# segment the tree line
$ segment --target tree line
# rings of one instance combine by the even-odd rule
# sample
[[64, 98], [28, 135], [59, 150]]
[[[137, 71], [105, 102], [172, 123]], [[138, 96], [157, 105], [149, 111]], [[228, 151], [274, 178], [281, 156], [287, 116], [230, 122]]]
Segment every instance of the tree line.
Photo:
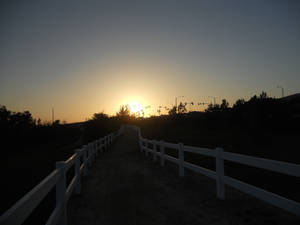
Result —
[[84, 122], [79, 126], [70, 126], [67, 124], [62, 124], [58, 119], [53, 123], [47, 122], [43, 122], [39, 119], [34, 119], [29, 111], [19, 112], [13, 112], [9, 110], [4, 106], [0, 106], [0, 134], [6, 144], [9, 144], [16, 149], [21, 146], [36, 146], [47, 143], [60, 142], [82, 138], [83, 144], [105, 135], [110, 132], [117, 130], [121, 124], [134, 124], [138, 125], [147, 124], [155, 124], [158, 126], [169, 124], [168, 126], [178, 125], [188, 129], [193, 128], [197, 129], [201, 126], [204, 129], [209, 129], [213, 127], [216, 129], [229, 128], [241, 128], [251, 130], [275, 130], [289, 132], [297, 132], [300, 124], [300, 98], [298, 97], [291, 101], [284, 101], [269, 97], [265, 91], [260, 94], [252, 96], [248, 101], [239, 98], [230, 108], [227, 100], [223, 99], [221, 104], [209, 104], [207, 108], [204, 112], [187, 112], [186, 104], [182, 103], [170, 109], [168, 115], [154, 116], [148, 118], [144, 118], [131, 112], [129, 105], [122, 105], [113, 117], [102, 112], [94, 114], [91, 118]]
[[55, 146], [62, 145], [75, 140], [80, 136], [80, 130], [69, 127], [62, 123], [58, 120], [53, 121], [53, 123], [48, 121], [42, 122], [41, 119], [34, 119], [29, 111], [20, 112], [16, 112], [9, 110], [4, 106], [0, 106], [0, 133], [2, 142], [2, 146], [3, 145], [8, 147], [2, 149], [3, 154], [7, 154], [15, 152], [24, 151], [32, 151], [37, 148], [41, 146], [48, 145]]

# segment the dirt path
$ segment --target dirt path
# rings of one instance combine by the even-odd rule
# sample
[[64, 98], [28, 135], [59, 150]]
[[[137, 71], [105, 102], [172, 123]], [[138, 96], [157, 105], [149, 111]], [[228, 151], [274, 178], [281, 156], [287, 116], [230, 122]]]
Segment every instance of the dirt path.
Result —
[[132, 131], [128, 130], [125, 135], [120, 137], [110, 150], [99, 157], [89, 172], [83, 183], [82, 193], [78, 196], [73, 196], [68, 203], [68, 224], [75, 225], [91, 225], [95, 224], [108, 225], [164, 225], [185, 225], [202, 224], [206, 225], [221, 224], [300, 224], [300, 218], [290, 214], [229, 188], [226, 191], [226, 202], [216, 199], [215, 182], [209, 178], [187, 171], [185, 178], [179, 178], [176, 166], [168, 163], [162, 169], [158, 163], [153, 163], [151, 158], [146, 158], [138, 149], [136, 134]]

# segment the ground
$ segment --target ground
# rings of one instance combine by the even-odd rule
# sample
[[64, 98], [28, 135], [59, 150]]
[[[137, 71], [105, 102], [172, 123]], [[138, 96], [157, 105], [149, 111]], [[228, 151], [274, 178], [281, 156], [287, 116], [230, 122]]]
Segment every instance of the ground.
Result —
[[100, 155], [89, 171], [88, 176], [83, 179], [82, 193], [71, 198], [68, 204], [68, 224], [77, 225], [92, 225], [96, 224], [107, 225], [133, 225], [137, 224], [142, 225], [197, 225], [202, 224], [206, 225], [239, 224], [266, 224], [279, 225], [300, 224], [300, 218], [226, 186], [226, 201], [219, 200], [216, 196], [216, 184], [214, 180], [186, 170], [184, 178], [178, 177], [178, 168], [174, 165], [167, 162], [165, 167], [161, 167], [158, 162], [154, 163], [151, 157], [147, 157], [139, 151], [136, 132], [127, 129], [125, 134], [119, 138], [108, 151]]

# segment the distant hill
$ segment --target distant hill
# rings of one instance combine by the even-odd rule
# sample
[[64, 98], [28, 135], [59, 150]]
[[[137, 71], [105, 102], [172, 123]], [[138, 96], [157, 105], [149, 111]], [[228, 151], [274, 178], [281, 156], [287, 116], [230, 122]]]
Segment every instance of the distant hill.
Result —
[[295, 102], [296, 104], [296, 102], [300, 103], [300, 93], [295, 93], [297, 94], [290, 95], [279, 99], [280, 102], [287, 102], [291, 103], [289, 102], [293, 103]]

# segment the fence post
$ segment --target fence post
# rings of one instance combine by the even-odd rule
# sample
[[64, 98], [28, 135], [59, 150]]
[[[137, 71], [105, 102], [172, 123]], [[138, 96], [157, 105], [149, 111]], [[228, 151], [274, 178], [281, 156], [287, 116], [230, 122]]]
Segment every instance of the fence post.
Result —
[[107, 136], [104, 137], [105, 151], [107, 151]]
[[60, 174], [59, 178], [56, 184], [56, 205], [61, 204], [62, 204], [62, 212], [58, 221], [58, 224], [61, 225], [67, 225], [67, 217], [65, 200], [66, 186], [66, 179], [65, 162], [56, 162], [56, 169], [58, 169]]
[[94, 148], [96, 158], [98, 155], [98, 146], [97, 148], [98, 144], [98, 142], [96, 139], [94, 142]]
[[99, 144], [101, 145], [99, 145], [100, 153], [103, 153], [103, 140], [101, 137], [99, 140]]
[[157, 160], [157, 149], [156, 142], [155, 141], [151, 142], [153, 143], [153, 161], [156, 162]]
[[102, 138], [102, 152], [105, 152], [105, 138]]
[[163, 144], [163, 141], [161, 141], [160, 144], [161, 158], [161, 166], [164, 166], [165, 164], [165, 148]]
[[76, 194], [80, 194], [81, 190], [81, 181], [80, 166], [80, 159], [82, 151], [80, 150], [75, 150], [76, 154], [77, 153], [76, 157], [75, 166], [75, 176], [77, 176], [77, 179], [75, 188], [75, 192]]
[[98, 139], [97, 142], [97, 150], [100, 155], [101, 152], [101, 139]]
[[92, 156], [93, 159], [93, 163], [96, 159], [96, 155], [95, 146], [94, 142], [91, 143], [92, 154], [93, 158]]
[[87, 147], [88, 151], [88, 162], [90, 168], [92, 165], [92, 161], [91, 146], [89, 142]]
[[224, 166], [223, 153], [223, 149], [221, 148], [216, 148], [216, 174], [217, 192], [217, 197], [222, 200], [226, 199], [225, 198], [225, 193], [224, 176]]
[[90, 162], [90, 166], [92, 166], [94, 159], [93, 150], [92, 146], [93, 148], [92, 143], [89, 143], [89, 148]]
[[140, 140], [142, 138], [141, 134], [141, 130], [138, 126], [138, 136]]
[[95, 157], [95, 161], [97, 156], [98, 156], [96, 144], [96, 141], [93, 142], [93, 148]]
[[143, 152], [143, 144], [141, 138], [139, 136], [139, 142], [140, 152]]
[[139, 145], [140, 151], [142, 154], [143, 150], [143, 143], [141, 139], [139, 139]]
[[99, 147], [100, 153], [103, 153], [103, 147], [102, 142], [102, 138], [100, 138], [99, 141]]
[[178, 146], [179, 146], [178, 151], [179, 167], [179, 176], [182, 177], [184, 176], [184, 150], [183, 143], [179, 143]]
[[91, 161], [93, 162], [93, 156], [94, 158], [93, 149], [93, 144], [91, 141], [89, 144], [90, 153], [92, 157], [91, 158], [92, 160]]
[[148, 141], [146, 141], [145, 144], [145, 155], [148, 156]]
[[92, 160], [92, 162], [94, 162], [96, 158], [95, 157], [94, 144], [95, 143], [91, 142], [90, 145]]
[[106, 137], [103, 137], [103, 150], [105, 153], [106, 149]]
[[93, 156], [94, 161], [93, 159], [94, 162], [96, 159], [96, 153], [95, 142], [94, 140], [91, 144]]
[[84, 145], [83, 148], [83, 161], [84, 165], [83, 174], [85, 176], [87, 176], [88, 169], [87, 168], [88, 164], [87, 159], [87, 145]]
[[90, 166], [90, 156], [89, 143], [86, 145], [87, 162], [88, 169]]
[[101, 141], [102, 148], [102, 152], [105, 152], [105, 137], [103, 137]]

